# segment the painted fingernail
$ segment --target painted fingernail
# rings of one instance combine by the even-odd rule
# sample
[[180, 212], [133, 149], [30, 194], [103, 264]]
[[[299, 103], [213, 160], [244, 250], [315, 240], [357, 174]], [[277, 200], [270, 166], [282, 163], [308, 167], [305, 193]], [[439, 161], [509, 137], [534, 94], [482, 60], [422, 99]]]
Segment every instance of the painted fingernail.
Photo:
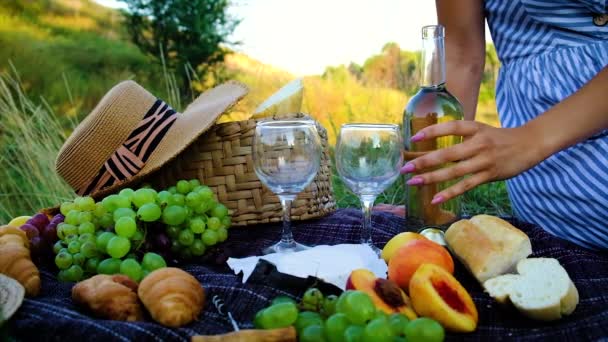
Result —
[[407, 181], [407, 185], [422, 185], [424, 182], [423, 178], [419, 177], [416, 176]]
[[425, 135], [423, 132], [419, 132], [410, 138], [410, 139], [412, 142], [416, 142], [420, 141], [424, 139]]
[[431, 204], [438, 204], [444, 202], [445, 198], [443, 196], [439, 195], [439, 196], [432, 197], [434, 198], [432, 199]]
[[409, 162], [407, 162], [401, 169], [401, 173], [409, 173], [414, 171], [415, 169], [415, 165], [413, 163]]

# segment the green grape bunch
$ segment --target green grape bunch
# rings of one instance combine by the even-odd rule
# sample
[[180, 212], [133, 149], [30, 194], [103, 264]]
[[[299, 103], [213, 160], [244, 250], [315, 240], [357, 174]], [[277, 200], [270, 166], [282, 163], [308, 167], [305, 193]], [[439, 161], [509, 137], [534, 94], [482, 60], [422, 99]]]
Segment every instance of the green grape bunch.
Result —
[[149, 186], [144, 186], [138, 189], [124, 188], [119, 193], [110, 195], [97, 202], [91, 197], [77, 197], [73, 201], [60, 204], [60, 212], [65, 218], [56, 226], [58, 241], [52, 246], [55, 257], [55, 264], [59, 270], [58, 278], [63, 281], [76, 282], [96, 274], [123, 274], [138, 282], [153, 270], [167, 266], [165, 259], [178, 256], [183, 259], [202, 256], [208, 248], [226, 240], [231, 222], [228, 209], [216, 201], [210, 188], [201, 184], [197, 179], [179, 181], [173, 186], [158, 192]]

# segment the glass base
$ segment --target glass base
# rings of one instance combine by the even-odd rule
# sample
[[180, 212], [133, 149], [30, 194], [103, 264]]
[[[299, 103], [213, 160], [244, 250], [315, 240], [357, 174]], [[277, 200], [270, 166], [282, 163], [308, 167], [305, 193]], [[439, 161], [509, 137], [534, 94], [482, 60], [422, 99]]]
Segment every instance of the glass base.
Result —
[[369, 242], [368, 243], [364, 243], [366, 244], [370, 246], [370, 247], [378, 257], [381, 257], [381, 254], [382, 250], [375, 246], [373, 243]]
[[294, 241], [289, 243], [287, 243], [280, 241], [272, 246], [266, 248], [262, 250], [263, 255], [275, 253], [287, 253], [301, 251], [311, 248], [309, 246], [298, 243]]

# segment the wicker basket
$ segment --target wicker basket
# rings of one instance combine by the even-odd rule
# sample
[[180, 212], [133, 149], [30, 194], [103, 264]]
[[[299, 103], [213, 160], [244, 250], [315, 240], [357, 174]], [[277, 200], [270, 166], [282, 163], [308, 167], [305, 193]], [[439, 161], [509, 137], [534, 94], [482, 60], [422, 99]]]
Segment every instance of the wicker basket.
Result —
[[[257, 120], [251, 120], [218, 124], [214, 126], [171, 162], [151, 176], [147, 181], [160, 187], [165, 187], [175, 184], [177, 180], [197, 178], [215, 192], [218, 200], [231, 210], [233, 225], [239, 226], [282, 221], [282, 210], [278, 197], [262, 185], [254, 171], [252, 156], [252, 143]], [[321, 217], [335, 210], [335, 202], [331, 182], [331, 169], [326, 130], [317, 122], [317, 127], [322, 143], [323, 150], [320, 168], [316, 176], [309, 186], [292, 202], [291, 220], [303, 220]], [[308, 118], [305, 114], [294, 114], [289, 117]]]

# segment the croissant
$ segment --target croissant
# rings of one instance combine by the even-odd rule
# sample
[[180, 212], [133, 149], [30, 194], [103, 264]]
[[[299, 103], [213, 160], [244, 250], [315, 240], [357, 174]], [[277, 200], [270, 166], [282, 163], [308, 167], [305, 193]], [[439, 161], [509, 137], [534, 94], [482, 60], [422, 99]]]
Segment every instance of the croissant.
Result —
[[0, 273], [10, 277], [18, 281], [25, 289], [27, 296], [35, 296], [39, 293], [41, 284], [39, 270], [31, 259], [29, 247], [29, 241], [25, 232], [18, 228], [11, 226], [2, 226], [0, 229]]
[[139, 297], [154, 320], [166, 326], [173, 327], [178, 327], [189, 323], [197, 318], [203, 307], [205, 298], [204, 290], [200, 283], [190, 274], [178, 268], [162, 268], [154, 271], [144, 278], [140, 284], [138, 291]]
[[98, 317], [115, 320], [130, 321], [136, 321], [143, 320], [143, 311], [137, 296], [137, 284], [125, 275], [110, 275], [100, 274], [78, 283], [72, 289], [72, 298], [74, 302], [89, 309]]

